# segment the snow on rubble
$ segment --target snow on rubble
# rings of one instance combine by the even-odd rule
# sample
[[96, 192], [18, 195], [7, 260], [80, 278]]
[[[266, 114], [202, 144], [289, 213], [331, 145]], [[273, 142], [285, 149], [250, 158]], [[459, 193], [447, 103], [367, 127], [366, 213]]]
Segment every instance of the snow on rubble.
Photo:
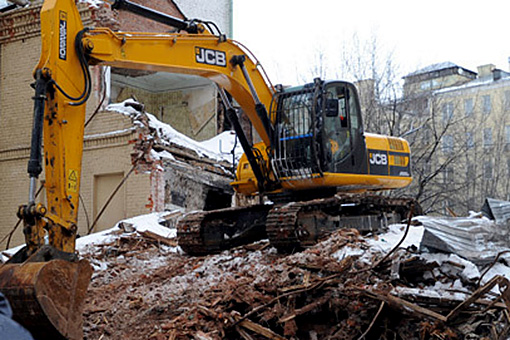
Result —
[[[87, 338], [124, 339], [150, 338], [157, 339], [258, 339], [257, 334], [270, 334], [276, 339], [358, 338], [368, 329], [374, 337], [384, 338], [396, 332], [404, 339], [426, 338], [435, 334], [444, 339], [469, 337], [474, 338], [503, 333], [508, 321], [504, 316], [505, 304], [497, 301], [504, 291], [506, 282], [499, 275], [510, 278], [510, 268], [500, 261], [489, 267], [476, 264], [454, 253], [429, 252], [422, 244], [427, 227], [419, 222], [426, 217], [415, 218], [412, 225], [394, 224], [384, 233], [363, 236], [351, 229], [337, 231], [315, 246], [292, 254], [280, 254], [265, 240], [213, 255], [198, 257], [187, 256], [177, 247], [161, 239], [175, 240], [175, 229], [165, 213], [156, 213], [122, 221], [111, 231], [80, 239], [79, 250], [94, 264], [95, 272], [85, 310], [86, 320], [85, 331]], [[481, 295], [477, 288], [487, 283], [492, 295]], [[154, 233], [163, 239], [147, 237], [146, 230]], [[481, 324], [493, 324], [495, 329], [484, 328]], [[394, 249], [401, 241], [407, 230], [407, 235], [398, 249]], [[377, 313], [382, 308], [392, 313]], [[488, 307], [491, 313], [480, 313]]]
[[[107, 106], [106, 110], [120, 113], [131, 118], [135, 124], [140, 126], [146, 123], [141, 121], [147, 117], [148, 121], [147, 124], [153, 130], [160, 141], [168, 145], [177, 145], [193, 151], [200, 157], [205, 157], [220, 162], [228, 162], [232, 163], [233, 159], [232, 154], [233, 149], [235, 157], [239, 159], [243, 152], [240, 144], [236, 139], [236, 134], [232, 131], [226, 131], [208, 140], [201, 142], [196, 141], [179, 132], [169, 125], [158, 120], [154, 115], [144, 112], [140, 112], [139, 107], [142, 105], [132, 99], [128, 99], [120, 103], [111, 104]], [[159, 157], [166, 157], [172, 159], [172, 156], [166, 151], [158, 153]]]
[[[157, 212], [126, 219], [119, 222], [112, 228], [99, 232], [78, 238], [76, 242], [76, 249], [81, 256], [90, 257], [91, 263], [95, 270], [106, 270], [109, 268], [107, 263], [93, 256], [95, 253], [102, 251], [105, 246], [115, 253], [114, 247], [121, 243], [126, 239], [135, 239], [139, 237], [145, 237], [154, 238], [160, 237], [164, 240], [176, 239], [176, 229], [163, 226], [162, 223], [168, 223], [169, 219], [164, 218], [171, 216], [177, 218], [182, 213], [182, 209], [169, 212]], [[181, 252], [176, 243], [173, 245], [166, 244], [160, 245], [162, 251], [159, 253], [163, 256], [169, 253], [174, 253]], [[155, 268], [160, 264], [157, 260], [158, 256], [151, 258], [144, 259], [137, 265], [142, 265], [148, 268]], [[120, 258], [121, 262], [125, 258]]]

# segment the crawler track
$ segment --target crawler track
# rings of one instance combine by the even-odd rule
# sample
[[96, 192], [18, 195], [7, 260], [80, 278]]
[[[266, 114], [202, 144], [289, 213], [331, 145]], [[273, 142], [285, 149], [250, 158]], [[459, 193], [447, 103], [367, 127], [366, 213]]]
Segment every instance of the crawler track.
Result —
[[270, 205], [257, 205], [249, 207], [230, 208], [201, 212], [193, 212], [186, 215], [177, 223], [177, 235], [179, 244], [186, 253], [193, 255], [204, 255], [212, 253], [217, 253], [223, 250], [244, 244], [250, 243], [267, 237], [265, 229], [265, 223], [269, 210], [273, 207]]
[[[385, 228], [388, 224], [397, 222], [407, 217], [414, 200], [410, 199], [394, 199], [376, 195], [336, 195], [335, 197], [304, 202], [295, 202], [279, 207], [275, 207], [269, 212], [266, 224], [267, 234], [272, 245], [282, 252], [288, 252], [312, 246], [328, 234], [340, 228], [354, 228], [364, 232], [375, 232]], [[415, 205], [415, 212], [421, 213], [421, 208]]]
[[207, 212], [194, 212], [185, 216], [177, 225], [177, 230], [178, 242], [180, 246], [186, 253], [197, 255], [218, 252], [213, 247], [209, 247], [204, 244], [201, 231], [202, 222], [207, 214]]
[[414, 215], [421, 214], [421, 208], [414, 200], [403, 198], [389, 198], [377, 195], [362, 195], [344, 194], [328, 198], [274, 205], [259, 205], [251, 207], [222, 209], [208, 212], [200, 212], [190, 213], [180, 220], [177, 227], [179, 244], [184, 251], [193, 255], [205, 255], [265, 238], [269, 238], [272, 245], [282, 252], [290, 252], [311, 246], [328, 234], [340, 228], [354, 228], [364, 232], [375, 232], [381, 230], [389, 224], [399, 222], [407, 217], [412, 205], [414, 205]]

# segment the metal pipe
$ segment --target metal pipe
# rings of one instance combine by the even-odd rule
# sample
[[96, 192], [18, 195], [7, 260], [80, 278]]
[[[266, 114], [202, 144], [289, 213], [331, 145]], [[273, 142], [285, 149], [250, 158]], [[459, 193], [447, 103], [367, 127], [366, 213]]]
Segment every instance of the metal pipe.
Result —
[[38, 177], [42, 171], [42, 143], [43, 123], [45, 106], [46, 92], [48, 81], [43, 75], [42, 70], [37, 70], [36, 75], [34, 103], [34, 111], [31, 143], [30, 158], [28, 164], [27, 171], [30, 177], [29, 202], [31, 203], [35, 202], [35, 196], [37, 180]]
[[115, 9], [125, 10], [149, 19], [177, 28], [177, 29], [186, 31], [189, 33], [198, 33], [198, 27], [195, 23], [182, 20], [152, 9], [132, 2], [128, 0], [115, 0], [111, 7]]
[[244, 64], [246, 57], [245, 55], [237, 55], [232, 57], [230, 61], [233, 66], [238, 66], [240, 67], [251, 94], [255, 103], [255, 109], [265, 129], [268, 136], [272, 140], [274, 133], [273, 127], [269, 119], [268, 114], [266, 108], [259, 98], [254, 85]]
[[29, 190], [29, 205], [35, 203], [35, 201], [37, 194], [36, 190], [37, 186], [37, 178], [33, 177], [30, 177]]
[[226, 115], [230, 122], [233, 126], [245, 154], [255, 176], [257, 180], [259, 189], [262, 193], [268, 181], [268, 179], [264, 175], [261, 166], [256, 157], [252, 149], [252, 146], [248, 140], [243, 130], [238, 118], [236, 111], [233, 107], [224, 90], [224, 89], [218, 86], [218, 90], [221, 99], [225, 106], [226, 110]]
[[259, 98], [253, 83], [245, 66], [243, 61], [243, 63], [240, 63], [239, 66], [240, 66], [244, 77], [247, 83], [251, 93], [256, 105], [261, 104], [261, 102]]

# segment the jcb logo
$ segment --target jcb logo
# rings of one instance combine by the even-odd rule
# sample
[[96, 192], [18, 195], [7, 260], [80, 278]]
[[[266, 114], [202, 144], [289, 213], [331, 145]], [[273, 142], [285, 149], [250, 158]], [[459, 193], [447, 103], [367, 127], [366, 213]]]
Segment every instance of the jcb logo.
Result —
[[387, 165], [388, 163], [387, 155], [386, 154], [378, 153], [370, 153], [369, 161], [371, 165]]
[[226, 67], [226, 56], [225, 52], [214, 50], [199, 47], [195, 47], [195, 52], [196, 62], [199, 63], [218, 66]]

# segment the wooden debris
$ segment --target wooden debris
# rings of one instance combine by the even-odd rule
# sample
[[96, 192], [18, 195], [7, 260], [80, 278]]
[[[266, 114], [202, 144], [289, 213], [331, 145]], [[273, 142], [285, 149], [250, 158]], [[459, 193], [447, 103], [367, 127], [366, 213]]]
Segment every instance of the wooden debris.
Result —
[[176, 238], [167, 238], [148, 230], [146, 231], [137, 231], [140, 235], [146, 238], [161, 244], [164, 244], [168, 246], [174, 247], [178, 246]]
[[482, 287], [478, 289], [469, 297], [465, 301], [461, 303], [448, 314], [445, 321], [450, 321], [454, 320], [461, 311], [465, 308], [470, 305], [493, 288], [497, 284], [501, 281], [502, 276], [496, 276]]
[[385, 302], [393, 308], [400, 310], [405, 313], [415, 314], [420, 317], [423, 316], [432, 318], [442, 322], [446, 322], [447, 318], [440, 314], [433, 311], [410, 302], [390, 294], [383, 295], [372, 291], [366, 290], [361, 291], [368, 296], [383, 302]]
[[285, 338], [281, 336], [267, 328], [262, 326], [247, 319], [244, 319], [239, 322], [238, 326], [243, 327], [254, 332], [263, 336], [268, 339], [275, 340], [286, 340]]
[[[175, 241], [150, 232], [133, 233], [121, 236], [110, 244], [98, 246], [90, 258], [91, 262], [106, 262], [108, 270], [97, 271], [90, 289], [85, 315], [85, 334], [88, 339], [121, 339], [132, 340], [140, 338], [206, 340], [235, 339], [251, 340], [270, 339], [350, 339], [379, 338], [420, 339], [505, 338], [510, 331], [510, 284], [505, 278], [495, 277], [479, 290], [467, 285], [462, 288], [462, 294], [449, 295], [445, 292], [421, 290], [416, 287], [433, 286], [437, 280], [446, 286], [459, 278], [450, 272], [444, 275], [439, 264], [424, 261], [418, 255], [396, 249], [391, 255], [375, 254], [373, 260], [374, 266], [356, 256], [346, 256], [340, 261], [332, 255], [342, 246], [367, 249], [359, 235], [341, 231], [331, 236], [334, 240], [291, 255], [277, 254], [264, 242], [238, 248], [216, 255], [193, 257], [160, 251], [159, 245], [173, 246]], [[448, 261], [448, 268], [461, 271], [463, 267], [462, 263]], [[488, 292], [499, 285], [500, 295]], [[149, 264], [161, 262], [159, 267], [149, 268]]]

